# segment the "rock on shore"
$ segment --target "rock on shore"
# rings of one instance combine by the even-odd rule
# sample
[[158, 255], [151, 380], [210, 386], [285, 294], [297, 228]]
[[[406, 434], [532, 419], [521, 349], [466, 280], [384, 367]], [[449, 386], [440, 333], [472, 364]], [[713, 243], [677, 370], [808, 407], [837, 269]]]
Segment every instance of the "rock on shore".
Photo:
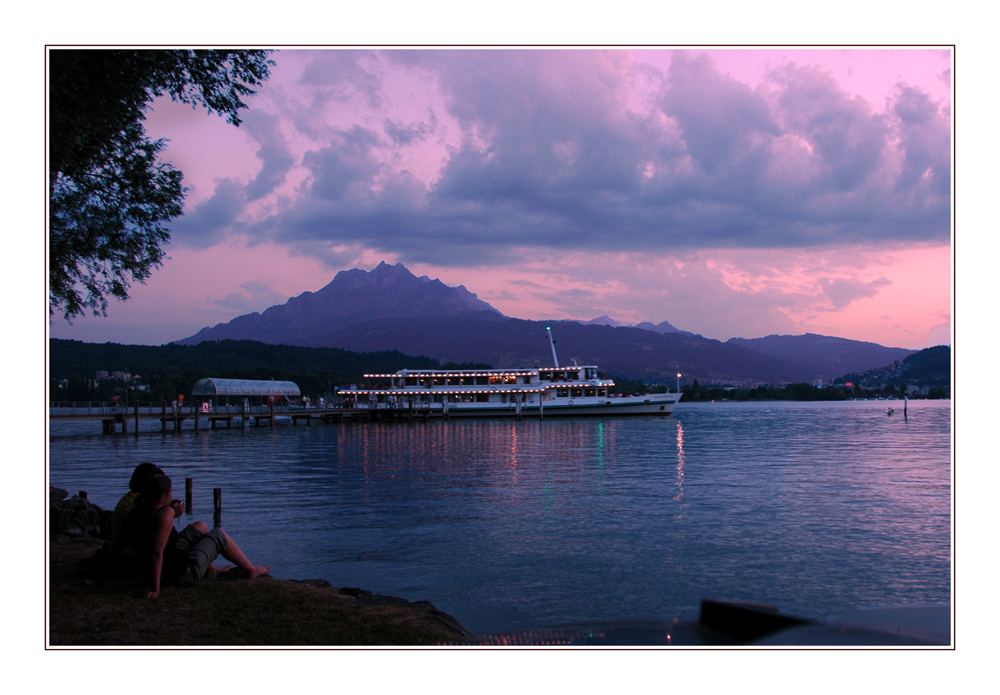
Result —
[[101, 508], [93, 504], [86, 498], [75, 495], [69, 498], [68, 491], [50, 486], [49, 501], [50, 535], [66, 534], [105, 539], [110, 539], [113, 512]]

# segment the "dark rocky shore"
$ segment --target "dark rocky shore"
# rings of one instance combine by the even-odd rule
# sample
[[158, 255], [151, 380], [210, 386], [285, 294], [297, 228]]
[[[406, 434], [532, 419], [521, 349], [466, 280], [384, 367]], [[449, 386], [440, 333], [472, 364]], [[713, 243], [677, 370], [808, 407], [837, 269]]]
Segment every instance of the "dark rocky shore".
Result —
[[[252, 644], [443, 644], [470, 639], [471, 635], [457, 620], [426, 601], [411, 601], [351, 587], [336, 588], [327, 579], [279, 580], [268, 576], [251, 581], [240, 581], [239, 572], [229, 572], [226, 581], [207, 581], [189, 589], [174, 588], [162, 603], [186, 602], [197, 604], [209, 591], [215, 604], [228, 588], [234, 602], [217, 635], [205, 634], [212, 629], [204, 626], [191, 644], [226, 644], [245, 639], [239, 621], [243, 615], [254, 623], [246, 628]], [[130, 629], [118, 634], [113, 619], [107, 617], [120, 602], [135, 602], [135, 609], [142, 613], [149, 599], [141, 599], [142, 581], [102, 575], [94, 560], [110, 535], [112, 512], [59, 488], [50, 488], [49, 514], [50, 548], [50, 644], [140, 644]], [[279, 618], [263, 621], [248, 612], [259, 613], [258, 606], [245, 604], [256, 593]], [[317, 635], [330, 621], [339, 625], [330, 625], [329, 643]], [[331, 620], [313, 623], [322, 609], [331, 613]], [[174, 635], [174, 643], [186, 644], [187, 632]], [[270, 624], [275, 634], [266, 634]]]

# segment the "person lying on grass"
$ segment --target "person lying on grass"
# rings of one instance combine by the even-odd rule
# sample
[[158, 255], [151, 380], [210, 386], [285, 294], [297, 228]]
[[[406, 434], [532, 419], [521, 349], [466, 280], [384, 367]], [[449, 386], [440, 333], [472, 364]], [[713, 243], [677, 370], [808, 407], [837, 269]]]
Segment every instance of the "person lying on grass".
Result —
[[172, 498], [172, 481], [167, 475], [149, 476], [143, 483], [134, 508], [127, 520], [132, 548], [143, 565], [148, 568], [149, 591], [147, 596], [152, 599], [159, 595], [161, 585], [193, 586], [204, 577], [211, 578], [231, 570], [232, 566], [217, 568], [211, 565], [219, 555], [234, 563], [252, 578], [269, 573], [270, 565], [257, 566], [249, 561], [234, 541], [220, 527], [210, 530], [203, 521], [195, 521], [178, 534], [172, 522], [184, 512], [184, 503]]

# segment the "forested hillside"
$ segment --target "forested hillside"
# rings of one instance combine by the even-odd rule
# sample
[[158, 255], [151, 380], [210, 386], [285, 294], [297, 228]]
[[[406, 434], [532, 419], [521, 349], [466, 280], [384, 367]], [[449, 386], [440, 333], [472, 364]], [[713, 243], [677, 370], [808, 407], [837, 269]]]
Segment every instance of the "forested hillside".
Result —
[[[93, 384], [98, 371], [125, 372], [138, 379], [135, 385], [147, 385], [149, 398], [174, 398], [177, 394], [189, 392], [196, 380], [206, 377], [289, 380], [296, 382], [304, 394], [323, 394], [332, 386], [360, 382], [364, 373], [391, 372], [405, 368], [438, 368], [442, 366], [436, 359], [408, 356], [396, 351], [359, 353], [333, 348], [309, 348], [268, 344], [246, 340], [226, 340], [190, 346], [173, 345], [155, 346], [86, 343], [78, 341], [51, 339], [49, 343], [50, 378], [55, 385], [49, 397], [60, 400], [78, 400], [108, 397], [115, 387], [112, 383]], [[64, 380], [66, 384], [60, 389], [57, 383]], [[472, 368], [486, 365], [467, 365]]]

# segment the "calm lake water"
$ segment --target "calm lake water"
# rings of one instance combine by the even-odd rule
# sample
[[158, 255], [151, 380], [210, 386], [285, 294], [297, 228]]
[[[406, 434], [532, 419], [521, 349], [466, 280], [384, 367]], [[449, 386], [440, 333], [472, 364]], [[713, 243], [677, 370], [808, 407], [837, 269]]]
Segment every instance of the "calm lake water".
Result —
[[479, 635], [593, 620], [696, 619], [701, 598], [725, 598], [770, 603], [789, 613], [823, 619], [850, 607], [951, 601], [951, 402], [915, 401], [904, 419], [901, 402], [681, 404], [670, 418], [319, 424], [159, 433], [158, 422], [136, 435], [101, 435], [99, 423], [55, 423], [50, 430], [49, 483], [70, 491], [87, 490], [93, 503], [111, 509], [125, 491], [133, 467], [144, 459], [159, 464], [175, 481], [175, 496], [183, 498], [183, 478], [194, 478], [193, 507], [182, 521], [212, 520], [212, 487], [223, 488], [222, 524], [254, 561], [271, 564], [276, 578], [327, 578], [332, 584], [431, 602]]

